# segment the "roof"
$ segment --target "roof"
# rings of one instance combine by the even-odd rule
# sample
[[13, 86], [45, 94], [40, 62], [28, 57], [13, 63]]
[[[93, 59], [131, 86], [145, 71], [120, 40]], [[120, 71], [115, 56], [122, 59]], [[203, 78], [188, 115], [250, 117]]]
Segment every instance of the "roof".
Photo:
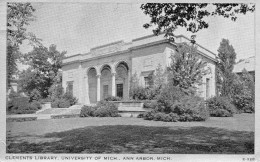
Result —
[[[134, 39], [130, 42], [119, 41], [96, 47], [90, 49], [90, 52], [89, 52], [85, 54], [78, 54], [70, 56], [67, 57], [63, 59], [63, 65], [72, 63], [77, 62], [81, 62], [102, 57], [105, 57], [111, 55], [115, 55], [130, 51], [135, 49], [142, 48], [147, 46], [151, 46], [156, 44], [165, 43], [170, 43], [168, 39], [163, 36], [165, 35], [161, 34], [157, 36], [156, 36], [152, 34], [152, 35], [145, 36], [140, 38]], [[210, 58], [208, 59], [216, 60], [216, 54], [196, 43], [198, 47], [198, 51], [200, 51], [200, 53], [206, 57]], [[190, 42], [190, 40], [186, 37], [182, 35], [176, 35], [174, 44], [178, 44], [184, 42]]]
[[255, 56], [251, 56], [253, 57], [250, 57], [241, 61], [234, 65], [233, 73], [234, 71], [234, 73], [238, 73], [242, 72], [243, 69], [245, 69], [249, 72], [251, 71], [255, 71]]

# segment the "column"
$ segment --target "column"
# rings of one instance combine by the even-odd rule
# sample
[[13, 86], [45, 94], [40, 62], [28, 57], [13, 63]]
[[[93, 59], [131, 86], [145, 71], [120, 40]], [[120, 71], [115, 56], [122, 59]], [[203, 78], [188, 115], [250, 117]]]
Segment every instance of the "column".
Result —
[[79, 100], [79, 104], [80, 102], [82, 105], [83, 101], [83, 69], [81, 63], [80, 64], [78, 70], [78, 83], [76, 84], [78, 84], [77, 88], [78, 96], [77, 96]]
[[112, 73], [112, 96], [116, 96], [116, 92], [115, 81], [115, 77], [116, 73]]
[[102, 75], [97, 75], [97, 101], [100, 101], [100, 76]]

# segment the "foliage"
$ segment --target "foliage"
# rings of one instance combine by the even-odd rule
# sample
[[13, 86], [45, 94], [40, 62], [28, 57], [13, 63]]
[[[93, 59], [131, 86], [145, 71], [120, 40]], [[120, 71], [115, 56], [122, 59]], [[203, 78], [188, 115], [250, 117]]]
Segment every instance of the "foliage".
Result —
[[180, 101], [176, 102], [175, 103], [175, 104], [171, 106], [171, 110], [172, 112], [177, 114], [180, 118], [179, 120], [182, 121], [202, 121], [206, 120], [209, 116], [209, 112], [205, 105], [204, 101], [202, 98], [195, 96], [187, 96], [180, 99]]
[[209, 69], [206, 69], [206, 65], [207, 63], [205, 61], [201, 60], [197, 53], [197, 49], [195, 46], [186, 44], [187, 43], [182, 43], [184, 44], [179, 44], [177, 48], [176, 47], [176, 51], [171, 57], [171, 64], [169, 68], [168, 69], [169, 77], [169, 81], [173, 86], [177, 86], [188, 93], [193, 91], [195, 94], [196, 86], [201, 84], [202, 82], [202, 77], [209, 73]]
[[158, 94], [159, 94], [161, 89], [166, 85], [166, 81], [167, 75], [166, 70], [165, 72], [160, 64], [159, 63], [155, 71], [156, 72], [151, 72], [148, 76], [148, 82], [149, 86], [148, 87], [144, 87], [140, 85], [139, 84], [139, 78], [138, 78], [136, 73], [131, 77], [130, 84], [130, 97], [135, 100], [154, 100]]
[[103, 100], [108, 101], [121, 101], [122, 99], [122, 98], [115, 96], [109, 96]]
[[59, 75], [62, 64], [62, 59], [64, 56], [66, 52], [58, 52], [55, 45], [51, 45], [48, 50], [47, 48], [42, 46], [40, 47], [35, 47], [32, 51], [27, 54], [24, 55], [24, 59], [23, 62], [30, 66], [29, 67], [29, 68], [20, 73], [19, 79], [20, 77], [19, 83], [19, 87], [21, 87], [22, 91], [26, 93], [28, 96], [32, 96], [31, 93], [38, 91], [40, 96], [38, 97], [41, 98], [47, 98], [49, 95], [49, 90], [53, 85], [56, 81], [57, 77], [61, 77]]
[[226, 96], [230, 98], [232, 97], [233, 90], [232, 89], [233, 86], [232, 85], [234, 81], [235, 76], [236, 75], [232, 72], [234, 67], [236, 56], [236, 54], [234, 49], [232, 45], [230, 45], [229, 40], [223, 38], [218, 49], [218, 55], [219, 61], [217, 64], [217, 85], [221, 96]]
[[157, 100], [157, 104], [154, 109], [158, 111], [163, 112], [170, 113], [171, 111], [171, 107], [175, 102], [179, 100], [186, 95], [179, 87], [175, 87], [171, 85], [168, 85], [162, 89], [160, 93], [157, 97], [156, 100]]
[[113, 103], [106, 101], [101, 101], [99, 102], [98, 102], [97, 106], [86, 106], [86, 105], [81, 108], [80, 117], [119, 117], [120, 115], [118, 113], [118, 107]]
[[13, 100], [8, 101], [7, 112], [7, 113], [16, 114], [30, 114], [34, 113], [40, 109], [41, 109], [41, 106], [39, 102], [35, 101], [34, 101], [30, 103], [29, 102], [29, 98], [27, 97], [17, 97], [15, 98], [11, 99]]
[[78, 101], [76, 97], [73, 97], [72, 93], [68, 92], [67, 92], [63, 94], [62, 99], [63, 99], [69, 102], [70, 106], [75, 105], [77, 102]]
[[140, 8], [143, 10], [144, 14], [150, 16], [150, 22], [143, 25], [145, 29], [150, 28], [154, 28], [153, 32], [156, 36], [161, 32], [165, 32], [165, 36], [169, 38], [174, 41], [174, 31], [179, 27], [185, 27], [189, 31], [193, 33], [197, 32], [209, 26], [207, 17], [216, 15], [221, 16], [225, 18], [229, 18], [233, 21], [236, 21], [238, 14], [245, 14], [248, 12], [254, 12], [255, 8], [255, 4], [251, 4], [235, 3], [231, 4], [227, 3], [186, 3], [145, 3], [147, 4], [142, 4]]
[[8, 88], [10, 87], [10, 83], [13, 75], [16, 73], [17, 69], [17, 61], [20, 59], [21, 55], [19, 51], [19, 45], [21, 45], [24, 40], [28, 40], [30, 44], [34, 46], [38, 46], [41, 45], [40, 40], [32, 33], [30, 33], [26, 32], [26, 28], [29, 24], [31, 22], [35, 20], [33, 14], [35, 10], [31, 4], [32, 3], [22, 3], [8, 2], [7, 5], [7, 60], [6, 58], [7, 64], [7, 82]]
[[234, 105], [235, 105], [239, 112], [253, 113], [255, 108], [255, 85], [253, 77], [244, 69], [242, 72], [242, 77], [236, 76], [235, 82], [233, 84], [233, 90], [232, 101]]
[[168, 105], [167, 107], [166, 107], [161, 104], [156, 105], [154, 109], [154, 110], [146, 112], [137, 116], [140, 118], [144, 118], [146, 120], [164, 121], [166, 122], [187, 121], [205, 121], [209, 116], [209, 112], [206, 107], [203, 99], [199, 97], [195, 96], [184, 96], [181, 98], [176, 99], [176, 96], [172, 96], [174, 100], [170, 102], [166, 101]]
[[211, 98], [206, 101], [208, 110], [209, 110], [210, 114], [210, 116], [217, 117], [226, 117], [233, 116], [234, 113], [236, 113], [236, 109], [234, 105], [231, 103], [229, 99], [225, 97], [220, 97], [216, 96]]
[[167, 70], [164, 70], [161, 64], [158, 64], [158, 65], [156, 69], [154, 74], [153, 72], [154, 77], [153, 78], [154, 87], [155, 89], [159, 89], [163, 88], [164, 85], [165, 87], [167, 80]]
[[67, 108], [71, 106], [76, 104], [78, 100], [76, 99], [78, 98], [74, 97], [73, 96], [71, 93], [67, 92], [65, 93], [61, 96], [59, 97], [61, 98], [54, 98], [56, 99], [52, 100], [51, 105], [52, 108]]
[[155, 100], [145, 100], [141, 101], [143, 102], [143, 108], [152, 108], [156, 107], [157, 103], [157, 101]]
[[85, 105], [81, 108], [80, 117], [93, 117], [94, 115], [95, 110], [96, 112], [97, 107], [93, 106], [87, 106]]

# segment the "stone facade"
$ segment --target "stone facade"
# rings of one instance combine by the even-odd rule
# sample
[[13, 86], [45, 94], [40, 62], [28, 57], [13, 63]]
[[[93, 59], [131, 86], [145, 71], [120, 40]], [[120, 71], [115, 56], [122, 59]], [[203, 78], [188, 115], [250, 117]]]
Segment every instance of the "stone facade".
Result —
[[[72, 91], [74, 96], [78, 98], [80, 103], [88, 104], [97, 102], [108, 96], [119, 96], [128, 99], [129, 95], [130, 79], [132, 75], [136, 74], [139, 79], [140, 85], [145, 86], [145, 79], [149, 74], [157, 68], [160, 63], [164, 69], [169, 65], [171, 60], [170, 57], [172, 53], [174, 53], [177, 43], [185, 42], [189, 42], [189, 39], [181, 35], [175, 37], [175, 43], [171, 43], [161, 35], [157, 36], [150, 35], [148, 36], [132, 40], [132, 42], [126, 43], [122, 41], [116, 42], [93, 48], [86, 54], [80, 54], [67, 57], [63, 60], [63, 65], [62, 69], [63, 73], [62, 84], [64, 89], [68, 89]], [[216, 55], [198, 44], [198, 49], [202, 59], [207, 60], [207, 68], [210, 68], [211, 73], [203, 78], [203, 83], [199, 88], [198, 93], [204, 98], [216, 95], [215, 94], [215, 71]]]

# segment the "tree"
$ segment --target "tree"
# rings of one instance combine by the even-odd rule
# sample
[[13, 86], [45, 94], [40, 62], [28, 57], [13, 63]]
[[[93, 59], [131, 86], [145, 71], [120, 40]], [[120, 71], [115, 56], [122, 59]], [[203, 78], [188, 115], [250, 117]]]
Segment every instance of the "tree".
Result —
[[180, 87], [184, 92], [189, 93], [195, 93], [196, 87], [198, 85], [202, 84], [202, 80], [203, 76], [208, 74], [209, 73], [209, 69], [205, 68], [207, 63], [200, 58], [197, 53], [197, 49], [196, 46], [192, 45], [188, 45], [187, 43], [182, 43], [181, 45], [180, 43], [176, 49], [176, 52], [172, 54], [171, 59], [171, 64], [168, 68], [169, 79], [168, 82], [172, 85], [176, 87]]
[[235, 65], [236, 54], [234, 49], [232, 45], [231, 46], [228, 39], [222, 39], [220, 46], [218, 49], [218, 56], [219, 60], [217, 64], [217, 71], [216, 69], [217, 75], [217, 85], [218, 91], [219, 91], [221, 96], [225, 96], [231, 98], [232, 92], [232, 85], [235, 78], [235, 74], [233, 73], [234, 63]]
[[167, 71], [163, 69], [161, 64], [158, 64], [158, 65], [155, 71], [154, 78], [154, 82], [153, 80], [155, 88], [159, 88], [158, 89], [162, 88], [163, 85], [166, 84], [167, 80]]
[[10, 86], [10, 82], [12, 78], [12, 75], [16, 73], [17, 71], [17, 66], [16, 62], [20, 57], [21, 53], [19, 51], [19, 45], [21, 45], [24, 40], [29, 40], [29, 43], [34, 46], [38, 46], [41, 45], [40, 40], [32, 33], [30, 33], [26, 32], [26, 26], [28, 26], [30, 22], [35, 20], [35, 18], [32, 13], [36, 11], [35, 10], [30, 3], [20, 3], [8, 2], [7, 5], [7, 60], [6, 58], [7, 64], [7, 90]]
[[174, 32], [178, 26], [186, 28], [189, 32], [195, 33], [205, 28], [208, 28], [209, 24], [205, 18], [211, 16], [221, 16], [225, 18], [229, 18], [233, 21], [236, 21], [238, 14], [245, 14], [248, 12], [254, 12], [255, 8], [255, 4], [251, 4], [235, 3], [231, 4], [227, 3], [212, 3], [214, 4], [206, 3], [145, 3], [147, 4], [142, 4], [140, 8], [142, 9], [145, 15], [149, 15], [151, 19], [150, 22], [143, 25], [145, 29], [146, 28], [154, 27], [153, 31], [156, 36], [161, 32], [165, 32], [165, 36], [169, 38], [174, 41]]
[[36, 93], [38, 97], [38, 91], [40, 94], [40, 98], [45, 98], [49, 96], [49, 89], [55, 82], [57, 85], [57, 77], [61, 77], [58, 75], [62, 65], [62, 60], [66, 52], [65, 51], [61, 52], [57, 51], [56, 46], [52, 45], [48, 48], [41, 46], [40, 47], [36, 47], [30, 52], [24, 55], [25, 57], [24, 61], [29, 67], [28, 69], [23, 71], [20, 75], [19, 86], [21, 86], [22, 90], [28, 95], [32, 98]]
[[254, 109], [255, 105], [255, 85], [253, 76], [244, 69], [241, 76], [235, 75], [235, 78], [233, 84], [232, 91], [232, 101], [233, 103], [237, 108], [240, 112], [244, 112], [251, 113], [255, 111]]

